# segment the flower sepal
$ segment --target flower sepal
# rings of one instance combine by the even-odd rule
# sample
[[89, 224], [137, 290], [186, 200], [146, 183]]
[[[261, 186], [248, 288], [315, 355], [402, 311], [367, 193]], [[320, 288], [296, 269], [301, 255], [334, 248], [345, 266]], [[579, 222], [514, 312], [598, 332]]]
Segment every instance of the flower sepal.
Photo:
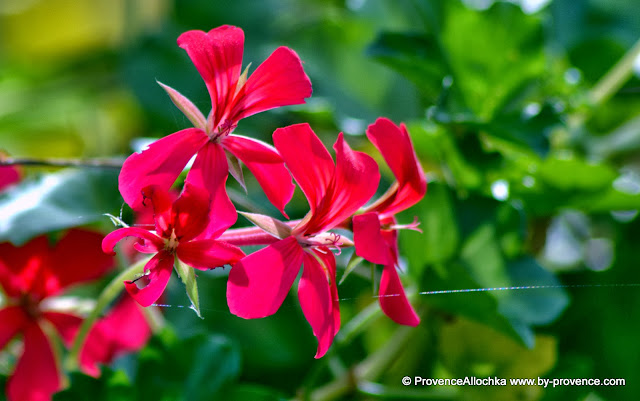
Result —
[[241, 186], [244, 189], [245, 193], [248, 193], [244, 178], [242, 167], [238, 158], [227, 150], [225, 150], [229, 171], [229, 172], [237, 181]]
[[194, 269], [180, 261], [176, 255], [174, 265], [176, 271], [181, 280], [184, 284], [186, 288], [186, 292], [189, 299], [191, 303], [191, 307], [196, 313], [199, 318], [203, 319], [200, 312], [198, 291], [197, 284], [195, 277], [195, 269]]
[[292, 235], [292, 227], [281, 221], [270, 216], [255, 213], [241, 212], [239, 211], [238, 213], [245, 217], [255, 225], [263, 230], [268, 233], [279, 239], [283, 239]]
[[195, 128], [199, 128], [206, 131], [206, 119], [200, 110], [187, 98], [176, 90], [158, 81], [157, 82], [167, 93], [178, 109], [182, 111], [184, 115], [188, 118]]

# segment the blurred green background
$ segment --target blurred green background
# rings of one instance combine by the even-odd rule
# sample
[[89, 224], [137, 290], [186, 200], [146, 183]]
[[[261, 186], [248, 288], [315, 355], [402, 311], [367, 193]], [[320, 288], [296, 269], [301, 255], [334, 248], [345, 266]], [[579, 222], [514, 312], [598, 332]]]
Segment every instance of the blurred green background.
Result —
[[[1, 0], [0, 5], [0, 147], [15, 157], [47, 157], [126, 158], [146, 138], [159, 138], [190, 125], [155, 81], [177, 88], [207, 114], [211, 104], [203, 82], [176, 39], [183, 31], [235, 24], [246, 31], [244, 65], [252, 62], [252, 71], [280, 44], [298, 52], [315, 90], [308, 104], [269, 111], [241, 121], [235, 132], [269, 141], [274, 128], [307, 121], [329, 146], [343, 130], [352, 146], [380, 158], [363, 133], [379, 115], [406, 122], [430, 182], [425, 200], [399, 217], [405, 223], [418, 216], [424, 233], [402, 232], [400, 239], [405, 285], [423, 320], [416, 330], [397, 326], [380, 313], [373, 288], [371, 266], [364, 263], [339, 286], [343, 327], [327, 357], [314, 361], [315, 339], [293, 295], [273, 317], [249, 321], [230, 315], [225, 302], [226, 272], [221, 270], [198, 274], [203, 320], [183, 306], [189, 304], [179, 280], [172, 279], [163, 312], [168, 326], [139, 354], [121, 358], [97, 380], [71, 373], [69, 389], [56, 397], [61, 400], [211, 400], [264, 400], [297, 398], [315, 400], [637, 400], [640, 395], [640, 287], [607, 285], [640, 283], [638, 268], [640, 189], [640, 3], [634, 0], [261, 0]], [[61, 170], [25, 167], [25, 183], [0, 197], [0, 239], [21, 243], [36, 234], [92, 223], [107, 232], [113, 228], [103, 213], [119, 214], [123, 202], [117, 191], [117, 171], [89, 169]], [[499, 387], [404, 387], [401, 377], [624, 378], [627, 386]], [[420, 295], [423, 291], [528, 285], [569, 286], [564, 288]], [[237, 207], [279, 215], [249, 177], [249, 195]], [[287, 209], [292, 219], [304, 216], [308, 206], [299, 190]], [[384, 166], [381, 193], [394, 178]], [[337, 275], [341, 276], [351, 252], [344, 250]], [[230, 179], [230, 190], [241, 194], [241, 188]], [[0, 363], [3, 380], [11, 368]]]

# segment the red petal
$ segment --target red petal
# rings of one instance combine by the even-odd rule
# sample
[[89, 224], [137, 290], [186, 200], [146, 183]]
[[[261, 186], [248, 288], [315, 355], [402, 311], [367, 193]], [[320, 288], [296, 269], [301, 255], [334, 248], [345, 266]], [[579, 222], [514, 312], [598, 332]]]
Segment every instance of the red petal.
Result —
[[236, 209], [229, 199], [225, 186], [228, 175], [228, 167], [225, 153], [223, 148], [218, 144], [210, 142], [200, 151], [187, 177], [186, 182], [197, 187], [208, 189], [211, 201], [209, 216], [209, 223], [203, 234], [200, 235], [201, 238], [216, 238], [222, 234], [225, 230], [235, 223], [237, 216]]
[[230, 116], [234, 122], [254, 114], [277, 107], [305, 103], [304, 99], [310, 97], [312, 93], [312, 87], [309, 78], [304, 72], [300, 58], [294, 51], [286, 47], [279, 47], [262, 63], [248, 79], [241, 95], [235, 101]]
[[232, 98], [235, 94], [237, 81], [241, 73], [241, 68], [244, 44], [244, 33], [240, 28], [224, 25], [207, 32], [194, 30], [183, 33], [178, 39], [178, 45], [186, 51], [205, 82], [211, 98], [213, 110], [215, 114], [214, 121], [214, 129], [218, 124], [225, 113], [226, 108], [231, 102]]
[[314, 334], [318, 340], [318, 346], [315, 358], [319, 358], [323, 356], [331, 345], [339, 327], [339, 313], [337, 291], [335, 287], [335, 259], [332, 253], [325, 249], [326, 253], [314, 251], [315, 255], [323, 261], [324, 266], [318, 262], [314, 256], [306, 252], [304, 254], [304, 267], [302, 276], [299, 283], [298, 292], [299, 301], [305, 317], [312, 327]]
[[231, 313], [246, 319], [265, 317], [275, 313], [279, 308], [292, 285], [300, 269], [304, 252], [294, 237], [288, 237], [249, 255], [233, 266], [229, 275], [227, 290], [227, 300]]
[[[145, 307], [149, 306], [155, 302], [162, 294], [167, 285], [170, 278], [174, 263], [174, 256], [166, 252], [159, 252], [145, 265], [145, 276], [133, 281], [124, 281], [126, 289], [133, 298], [141, 305]], [[138, 289], [138, 284], [147, 284], [143, 287]]]
[[102, 276], [114, 266], [114, 258], [110, 255], [104, 253], [101, 248], [104, 237], [101, 233], [78, 229], [72, 229], [58, 242], [53, 250], [51, 261], [51, 277], [46, 283], [46, 294], [51, 295], [71, 285], [97, 279]]
[[177, 255], [180, 260], [190, 266], [199, 269], [210, 269], [229, 264], [233, 264], [237, 262], [245, 256], [241, 249], [225, 242], [210, 239], [206, 240], [195, 240], [184, 243], [180, 243], [177, 249]]
[[374, 212], [353, 216], [353, 231], [356, 254], [375, 264], [394, 264], [395, 260], [381, 232], [381, 226], [378, 214]]
[[394, 321], [399, 324], [411, 326], [416, 326], [420, 323], [420, 319], [406, 297], [405, 292], [395, 267], [393, 264], [385, 265], [382, 275], [380, 285], [380, 295], [379, 302], [384, 313]]
[[155, 251], [157, 252], [164, 248], [164, 241], [159, 237], [151, 232], [141, 228], [135, 227], [128, 227], [126, 228], [118, 229], [108, 234], [102, 241], [102, 250], [106, 253], [112, 253], [115, 246], [119, 241], [126, 237], [131, 236], [137, 237], [145, 240], [145, 248], [149, 248], [153, 249], [155, 246]]
[[207, 226], [209, 222], [210, 204], [210, 198], [209, 194], [205, 188], [195, 186], [189, 183], [185, 183], [184, 190], [180, 196], [173, 204], [171, 215], [172, 225], [175, 231], [175, 235], [179, 241], [189, 241], [201, 233]]
[[0, 243], [0, 284], [8, 297], [18, 297], [25, 293], [30, 293], [35, 297], [43, 298], [47, 295], [42, 292], [42, 287], [40, 283], [44, 278], [43, 270], [48, 264], [50, 260], [50, 250], [48, 240], [45, 235], [33, 239], [21, 247], [17, 247], [9, 243]]
[[331, 229], [353, 214], [371, 198], [376, 191], [380, 177], [377, 164], [371, 157], [361, 152], [353, 151], [346, 142], [341, 132], [334, 146], [336, 153], [336, 165], [335, 174], [327, 191], [318, 208], [306, 225], [304, 232], [311, 233], [319, 233]]
[[82, 318], [78, 316], [72, 315], [67, 313], [48, 311], [43, 313], [43, 316], [55, 326], [61, 337], [64, 343], [67, 347], [71, 346], [79, 328], [82, 322]]
[[408, 132], [404, 124], [399, 127], [386, 118], [380, 118], [367, 128], [367, 136], [381, 153], [398, 181], [398, 188], [394, 195], [374, 210], [390, 215], [406, 209], [413, 205], [423, 198], [426, 192], [427, 182], [422, 168], [418, 160]]
[[[11, 185], [16, 183], [20, 181], [20, 174], [18, 170], [13, 166], [0, 166], [0, 192], [7, 188]], [[0, 156], [1, 158], [1, 153]]]
[[273, 135], [274, 144], [285, 162], [289, 170], [309, 201], [310, 208], [312, 215], [325, 194], [333, 176], [335, 168], [331, 155], [307, 123], [303, 123], [277, 129]]
[[59, 367], [49, 341], [43, 332], [37, 324], [29, 324], [24, 333], [24, 351], [17, 365], [13, 374], [9, 379], [6, 387], [7, 399], [12, 400], [18, 400], [41, 401], [50, 400], [53, 394], [60, 389], [61, 384]]
[[29, 320], [28, 316], [24, 312], [22, 308], [17, 306], [11, 306], [0, 309], [0, 327], [0, 350], [4, 348], [7, 343], [20, 331], [22, 330]]
[[191, 158], [209, 139], [201, 129], [190, 128], [175, 133], [154, 142], [141, 153], [134, 153], [125, 160], [119, 176], [119, 190], [125, 201], [129, 206], [136, 210], [142, 207], [142, 189], [150, 185], [157, 185], [166, 190], [170, 188]]
[[107, 364], [112, 362], [115, 357], [124, 353], [137, 350], [143, 347], [151, 335], [151, 329], [144, 315], [134, 300], [126, 294], [104, 318], [100, 319], [92, 328], [82, 349], [80, 356], [80, 363], [82, 371], [96, 378], [101, 374], [98, 364]]
[[171, 234], [171, 209], [173, 201], [172, 197], [167, 189], [161, 187], [156, 185], [151, 185], [142, 189], [143, 201], [144, 209], [151, 207], [153, 211], [153, 218], [156, 232], [158, 236], [165, 238], [169, 238]]
[[285, 216], [284, 207], [292, 198], [295, 187], [292, 182], [289, 172], [286, 168], [283, 160], [276, 150], [267, 144], [257, 140], [245, 137], [234, 135], [228, 135], [223, 142], [223, 146], [243, 162], [256, 178], [263, 189], [267, 197], [274, 206]]

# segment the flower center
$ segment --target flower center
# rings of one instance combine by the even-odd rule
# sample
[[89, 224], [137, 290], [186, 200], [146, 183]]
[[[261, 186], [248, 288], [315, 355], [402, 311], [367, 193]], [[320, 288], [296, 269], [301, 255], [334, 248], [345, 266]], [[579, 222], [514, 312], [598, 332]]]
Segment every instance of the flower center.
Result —
[[18, 303], [23, 309], [28, 316], [34, 319], [36, 319], [40, 316], [41, 312], [39, 306], [40, 301], [36, 299], [28, 293], [23, 293], [18, 302]]
[[165, 241], [165, 245], [164, 249], [168, 252], [171, 253], [175, 253], [176, 250], [179, 244], [179, 242], [175, 233], [175, 229], [172, 229], [172, 230], [171, 234], [169, 238], [164, 240]]
[[224, 120], [218, 125], [217, 129], [213, 130], [213, 132], [209, 134], [209, 137], [212, 142], [217, 142], [228, 135], [234, 130], [237, 125], [232, 122], [234, 121], [228, 120]]

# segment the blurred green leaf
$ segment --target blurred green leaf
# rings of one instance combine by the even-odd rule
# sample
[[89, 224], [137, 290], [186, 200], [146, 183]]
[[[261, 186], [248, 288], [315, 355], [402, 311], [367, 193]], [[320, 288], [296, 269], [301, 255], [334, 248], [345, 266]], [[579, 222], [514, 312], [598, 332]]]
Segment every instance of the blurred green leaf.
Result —
[[618, 174], [605, 164], [601, 163], [590, 163], [574, 158], [563, 159], [557, 158], [547, 158], [540, 166], [537, 175], [543, 182], [562, 191], [598, 191], [610, 186]]
[[116, 214], [122, 203], [117, 187], [117, 171], [67, 169], [58, 172], [44, 175], [33, 181], [25, 181], [0, 197], [0, 241], [10, 241], [16, 244], [22, 244], [34, 236], [54, 230], [62, 229], [105, 220], [104, 212]]
[[435, 182], [430, 182], [428, 188], [427, 194], [423, 200], [404, 214], [408, 219], [412, 215], [417, 215], [422, 233], [404, 230], [400, 232], [400, 245], [402, 252], [407, 258], [410, 267], [409, 271], [414, 277], [419, 278], [425, 265], [442, 263], [452, 258], [457, 250], [459, 243], [459, 234], [451, 199], [451, 194], [445, 185]]
[[[529, 325], [542, 325], [552, 323], [568, 305], [569, 299], [564, 288], [536, 288], [520, 290], [504, 291], [500, 300], [500, 312], [505, 315]], [[508, 272], [511, 286], [560, 286], [561, 284], [554, 275], [539, 265], [533, 258], [527, 257], [508, 262]]]
[[400, 73], [413, 82], [422, 93], [429, 98], [435, 99], [442, 89], [442, 81], [448, 70], [436, 40], [433, 36], [417, 34], [384, 32], [379, 34], [374, 43], [370, 45], [367, 51], [369, 55]]
[[446, 369], [455, 377], [475, 376], [480, 378], [489, 377], [506, 379], [506, 385], [482, 386], [464, 386], [460, 388], [467, 395], [461, 399], [501, 401], [529, 399], [536, 399], [543, 389], [539, 386], [510, 386], [508, 380], [512, 378], [532, 378], [541, 377], [553, 367], [556, 361], [556, 342], [553, 337], [538, 335], [535, 339], [535, 347], [527, 348], [485, 325], [463, 319], [458, 319], [451, 324], [445, 325], [441, 333], [441, 340], [439, 350], [441, 358]]
[[113, 400], [132, 401], [137, 399], [135, 395], [136, 392], [125, 372], [121, 370], [113, 370], [107, 367], [103, 367], [100, 378], [95, 378], [79, 373], [72, 373], [70, 376], [70, 385], [67, 389], [55, 394], [52, 400], [59, 401], [84, 401], [89, 399], [93, 401], [109, 401]]
[[446, 267], [439, 267], [435, 269], [427, 269], [423, 281], [423, 291], [442, 291], [453, 290], [453, 293], [433, 294], [425, 295], [424, 302], [455, 315], [460, 315], [489, 326], [501, 332], [522, 344], [528, 346], [533, 346], [533, 338], [532, 333], [519, 325], [515, 328], [510, 320], [500, 313], [498, 300], [488, 292], [455, 292], [456, 290], [481, 288], [483, 287], [473, 280], [466, 269], [461, 264], [453, 263]]
[[460, 257], [476, 282], [485, 287], [497, 287], [510, 285], [506, 270], [506, 266], [497, 236], [495, 225], [487, 222], [479, 227], [466, 239], [464, 244], [460, 253]]
[[288, 399], [281, 394], [273, 390], [266, 387], [254, 385], [240, 385], [232, 388], [224, 394], [224, 400], [229, 401], [243, 401], [247, 400], [256, 401], [283, 401]]
[[213, 398], [220, 392], [224, 385], [235, 379], [240, 371], [240, 355], [235, 345], [228, 338], [218, 335], [202, 334], [180, 339], [170, 330], [166, 329], [158, 335], [154, 336], [146, 347], [139, 354], [138, 372], [136, 382], [144, 385], [138, 389], [138, 400], [209, 400]]
[[453, 84], [459, 88], [465, 99], [467, 106], [471, 109], [483, 120], [490, 120], [516, 92], [523, 89], [530, 81], [540, 77], [545, 71], [545, 59], [543, 51], [543, 30], [539, 17], [532, 15], [525, 15], [517, 5], [497, 1], [486, 11], [478, 11], [467, 8], [458, 1], [448, 1], [445, 8], [445, 20], [442, 25], [441, 42], [452, 70]]

